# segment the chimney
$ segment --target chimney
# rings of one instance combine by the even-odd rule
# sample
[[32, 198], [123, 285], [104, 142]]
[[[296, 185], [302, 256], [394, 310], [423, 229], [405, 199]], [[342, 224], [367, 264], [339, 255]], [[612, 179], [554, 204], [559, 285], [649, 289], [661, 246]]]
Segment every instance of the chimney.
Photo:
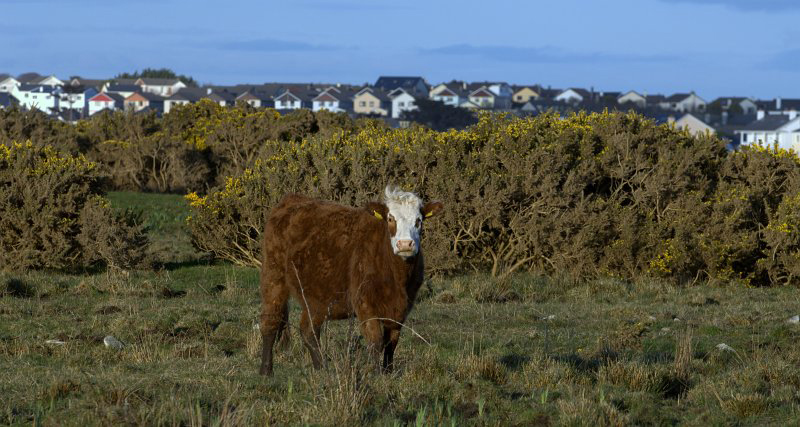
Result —
[[212, 88], [210, 87], [208, 87], [206, 91], [208, 96], [209, 95], [212, 93]]
[[780, 97], [779, 97], [775, 99], [776, 110], [780, 111], [781, 109], [782, 101]]
[[764, 119], [765, 115], [765, 111], [761, 109], [760, 108], [757, 112], [757, 120], [761, 120]]

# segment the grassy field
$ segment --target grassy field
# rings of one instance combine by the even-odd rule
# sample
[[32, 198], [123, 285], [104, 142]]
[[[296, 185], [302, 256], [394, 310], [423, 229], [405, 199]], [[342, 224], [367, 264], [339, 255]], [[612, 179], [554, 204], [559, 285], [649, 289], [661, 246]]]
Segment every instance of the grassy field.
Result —
[[[266, 379], [256, 375], [261, 337], [255, 327], [259, 307], [257, 270], [199, 262], [180, 219], [186, 214], [179, 196], [111, 194], [114, 207], [142, 207], [166, 267], [158, 271], [133, 272], [111, 271], [87, 276], [52, 273], [0, 274], [0, 423], [56, 425], [134, 424], [229, 425], [675, 425], [792, 425], [800, 416], [800, 325], [786, 321], [800, 312], [796, 288], [752, 289], [701, 286], [679, 288], [654, 281], [632, 283], [608, 278], [583, 282], [521, 273], [502, 283], [481, 274], [428, 280], [415, 309], [398, 347], [395, 374], [378, 375], [367, 360], [353, 322], [332, 322], [322, 338], [328, 362], [324, 371], [313, 371], [296, 329], [299, 308], [292, 306], [290, 338], [276, 354], [275, 377]], [[103, 339], [110, 334], [126, 344], [118, 350], [104, 346]]]

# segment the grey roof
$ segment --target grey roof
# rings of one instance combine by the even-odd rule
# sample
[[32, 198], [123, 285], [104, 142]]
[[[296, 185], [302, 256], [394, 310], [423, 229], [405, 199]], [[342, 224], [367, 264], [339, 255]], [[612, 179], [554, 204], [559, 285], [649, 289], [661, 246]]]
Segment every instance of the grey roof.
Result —
[[112, 81], [117, 84], [122, 85], [135, 85], [135, 82], [139, 79], [137, 79], [116, 78], [112, 80]]
[[410, 89], [418, 85], [420, 82], [427, 88], [428, 86], [423, 77], [415, 76], [380, 76], [376, 81], [374, 86], [383, 90], [389, 91], [399, 87]]
[[109, 92], [137, 92], [141, 91], [141, 87], [137, 85], [131, 84], [110, 84], [106, 91]]
[[30, 84], [22, 84], [18, 87], [18, 91], [25, 92], [51, 93], [57, 90], [61, 89], [56, 87], [46, 85]]
[[135, 93], [141, 96], [146, 99], [150, 102], [163, 102], [166, 98], [162, 96], [149, 92], [136, 91]]
[[682, 101], [692, 95], [691, 93], [677, 93], [668, 97], [665, 101], [668, 102], [678, 102]]
[[570, 88], [563, 90], [562, 93], [568, 91], [566, 90], [571, 90], [575, 92], [584, 98], [591, 98], [591, 92], [585, 89], [581, 88]]
[[667, 99], [666, 98], [665, 96], [660, 94], [657, 94], [653, 95], [646, 95], [645, 98], [646, 99], [646, 103], [651, 104], [663, 102]]
[[71, 84], [73, 80], [77, 80], [79, 82], [75, 85], [85, 86], [98, 87], [98, 88], [103, 85], [106, 80], [100, 79], [91, 79], [79, 77], [76, 77], [76, 78], [68, 80]]
[[17, 80], [22, 83], [28, 83], [34, 80], [38, 79], [42, 77], [40, 74], [33, 72], [27, 72], [29, 73], [24, 73], [17, 76]]
[[[141, 79], [145, 85], [171, 86], [172, 85], [177, 84], [180, 80], [176, 78], [150, 78], [142, 77]], [[140, 79], [136, 79], [137, 82]]]
[[764, 116], [761, 120], [757, 120], [741, 128], [741, 130], [766, 131], [771, 131], [776, 130], [789, 122], [790, 120], [788, 115], [781, 114], [771, 115], [769, 114]]
[[169, 97], [168, 96], [167, 100], [180, 100], [192, 102], [195, 102], [199, 100], [207, 94], [206, 89], [202, 88], [182, 88]]
[[372, 94], [380, 100], [383, 101], [388, 101], [390, 100], [387, 94], [387, 92], [379, 88], [369, 86], [365, 86], [356, 91], [356, 95], [360, 92], [365, 89], [369, 90]]

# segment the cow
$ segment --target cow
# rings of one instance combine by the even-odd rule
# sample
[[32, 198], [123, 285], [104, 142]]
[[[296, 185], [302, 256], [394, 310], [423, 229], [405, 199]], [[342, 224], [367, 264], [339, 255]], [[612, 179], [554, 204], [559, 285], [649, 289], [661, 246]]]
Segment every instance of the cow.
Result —
[[295, 194], [286, 195], [269, 213], [263, 234], [260, 285], [262, 305], [260, 328], [262, 336], [262, 357], [260, 371], [261, 375], [271, 375], [273, 370], [273, 345], [288, 325], [288, 298], [293, 297], [302, 308], [300, 327], [302, 339], [311, 356], [313, 367], [318, 370], [323, 364], [319, 343], [320, 332], [325, 321], [356, 317], [371, 354], [377, 360], [383, 350], [382, 370], [389, 373], [393, 368], [393, 357], [403, 323], [413, 306], [417, 292], [423, 282], [424, 264], [420, 243], [423, 222], [443, 210], [443, 203], [436, 201], [425, 203], [415, 194], [386, 186], [383, 203], [371, 202], [359, 209]]

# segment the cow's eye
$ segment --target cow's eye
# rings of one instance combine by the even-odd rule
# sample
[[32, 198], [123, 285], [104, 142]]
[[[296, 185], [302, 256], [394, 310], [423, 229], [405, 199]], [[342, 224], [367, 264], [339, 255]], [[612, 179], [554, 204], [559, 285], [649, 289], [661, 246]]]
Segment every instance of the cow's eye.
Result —
[[417, 218], [415, 223], [415, 227], [418, 228], [420, 228], [421, 224], [421, 219]]

